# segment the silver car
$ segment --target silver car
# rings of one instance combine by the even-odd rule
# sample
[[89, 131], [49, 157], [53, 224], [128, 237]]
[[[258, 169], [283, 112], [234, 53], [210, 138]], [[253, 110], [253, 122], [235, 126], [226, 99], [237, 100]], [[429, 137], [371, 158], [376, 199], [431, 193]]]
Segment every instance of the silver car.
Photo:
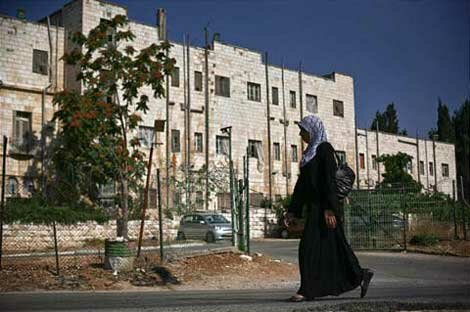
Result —
[[217, 240], [228, 239], [232, 239], [232, 227], [230, 222], [222, 215], [214, 213], [202, 213], [193, 213], [184, 215], [180, 222], [180, 226], [177, 233], [177, 240], [194, 239], [202, 239], [208, 242], [214, 242]]

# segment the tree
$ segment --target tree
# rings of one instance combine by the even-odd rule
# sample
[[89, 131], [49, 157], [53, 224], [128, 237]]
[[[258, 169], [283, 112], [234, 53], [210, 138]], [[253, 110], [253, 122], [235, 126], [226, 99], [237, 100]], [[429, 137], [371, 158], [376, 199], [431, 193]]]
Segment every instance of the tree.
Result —
[[465, 196], [470, 199], [470, 127], [470, 99], [466, 99], [465, 101], [458, 110], [456, 110], [452, 119], [454, 126], [455, 132], [454, 140], [456, 153], [457, 169], [457, 175], [458, 177], [462, 176], [466, 192]]
[[399, 133], [400, 128], [399, 127], [399, 123], [396, 110], [393, 102], [388, 104], [384, 112], [382, 113], [377, 110], [376, 115], [371, 125], [370, 130], [376, 130], [378, 124], [379, 131], [387, 132], [387, 133], [407, 135], [407, 131], [403, 128]]
[[170, 46], [168, 42], [153, 44], [139, 51], [126, 43], [132, 41], [136, 37], [126, 28], [128, 21], [125, 16], [119, 15], [108, 21], [104, 20], [86, 36], [80, 33], [74, 35], [73, 40], [77, 47], [69, 54], [63, 55], [66, 63], [81, 68], [77, 77], [85, 88], [82, 93], [74, 91], [63, 91], [55, 96], [53, 103], [59, 107], [53, 118], [61, 123], [54, 155], [55, 174], [59, 184], [64, 180], [73, 185], [78, 193], [86, 193], [91, 196], [88, 185], [112, 183], [116, 182], [119, 190], [118, 221], [117, 235], [127, 238], [127, 226], [130, 191], [136, 191], [142, 180], [146, 166], [143, 153], [139, 150], [140, 140], [131, 136], [141, 120], [141, 114], [147, 113], [149, 97], [139, 91], [145, 87], [150, 87], [155, 98], [161, 97], [165, 91], [163, 87], [164, 75], [169, 74], [176, 61], [167, 57]]
[[405, 153], [399, 152], [394, 155], [385, 154], [377, 158], [377, 161], [383, 163], [385, 167], [385, 173], [382, 173], [383, 179], [379, 187], [390, 187], [388, 186], [396, 187], [397, 185], [404, 186], [408, 189], [419, 191], [422, 187], [419, 183], [415, 181], [411, 175], [406, 171], [407, 166], [411, 163], [413, 157]]
[[451, 118], [449, 112], [447, 105], [442, 103], [441, 99], [439, 98], [438, 102], [438, 107], [437, 134], [440, 141], [447, 142], [454, 142], [455, 139], [454, 126]]

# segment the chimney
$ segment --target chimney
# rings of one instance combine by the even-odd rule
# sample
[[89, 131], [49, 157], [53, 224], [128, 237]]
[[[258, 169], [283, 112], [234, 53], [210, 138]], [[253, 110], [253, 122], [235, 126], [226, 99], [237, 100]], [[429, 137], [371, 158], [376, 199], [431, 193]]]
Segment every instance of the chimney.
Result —
[[167, 34], [166, 21], [166, 10], [162, 8], [158, 8], [160, 9], [157, 9], [157, 23], [159, 40], [163, 41], [168, 39], [166, 37]]

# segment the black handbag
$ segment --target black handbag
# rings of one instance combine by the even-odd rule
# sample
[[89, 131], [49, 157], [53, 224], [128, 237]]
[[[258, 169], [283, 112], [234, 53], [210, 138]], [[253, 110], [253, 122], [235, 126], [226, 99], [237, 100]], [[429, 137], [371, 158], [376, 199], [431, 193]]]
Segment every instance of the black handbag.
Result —
[[337, 195], [340, 200], [348, 196], [353, 187], [356, 175], [355, 175], [354, 171], [350, 168], [346, 162], [344, 163], [341, 162], [338, 156], [335, 151], [335, 154], [338, 166], [335, 176], [336, 187]]

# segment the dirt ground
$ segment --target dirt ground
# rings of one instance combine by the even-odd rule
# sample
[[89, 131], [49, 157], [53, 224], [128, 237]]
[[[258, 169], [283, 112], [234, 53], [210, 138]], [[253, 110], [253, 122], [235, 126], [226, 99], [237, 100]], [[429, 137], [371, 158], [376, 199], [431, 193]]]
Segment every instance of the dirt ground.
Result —
[[158, 290], [181, 289], [234, 289], [272, 287], [281, 286], [287, 283], [295, 283], [298, 279], [298, 270], [297, 265], [278, 261], [262, 255], [253, 255], [251, 260], [245, 260], [240, 254], [229, 252], [217, 254], [195, 256], [171, 261], [161, 265], [158, 256], [148, 256], [136, 261], [134, 271], [129, 273], [122, 273], [115, 275], [110, 271], [102, 269], [101, 258], [95, 257], [81, 259], [74, 264], [67, 263], [67, 267], [61, 267], [60, 275], [56, 276], [54, 259], [31, 260], [26, 262], [5, 263], [0, 274], [0, 292], [15, 291], [60, 290], [118, 290], [147, 289]]
[[448, 241], [441, 241], [433, 246], [423, 246], [409, 245], [407, 249], [411, 252], [421, 252], [433, 254], [459, 256], [470, 257], [470, 241], [458, 240], [450, 240]]

